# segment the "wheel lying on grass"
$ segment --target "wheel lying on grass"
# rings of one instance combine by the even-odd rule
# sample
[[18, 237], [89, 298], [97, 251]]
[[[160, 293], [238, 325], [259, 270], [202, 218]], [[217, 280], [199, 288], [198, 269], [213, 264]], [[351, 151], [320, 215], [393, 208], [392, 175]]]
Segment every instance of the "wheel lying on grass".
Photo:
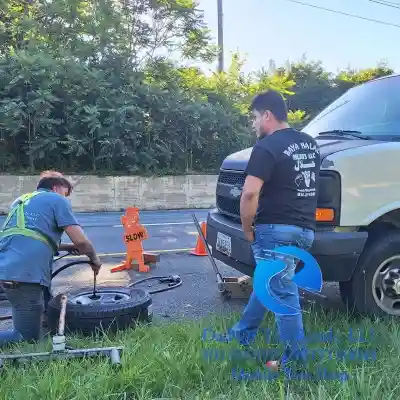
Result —
[[[102, 330], [110, 332], [135, 326], [136, 322], [150, 322], [152, 319], [152, 300], [150, 294], [142, 289], [122, 287], [98, 287], [96, 290], [96, 297], [93, 299], [93, 287], [88, 288], [83, 288], [72, 291], [68, 294], [68, 299], [66, 308], [65, 325], [65, 331], [80, 333], [88, 335], [93, 333], [97, 330]], [[58, 330], [61, 305], [60, 301], [62, 293], [49, 300], [47, 313], [49, 330], [54, 333]]]

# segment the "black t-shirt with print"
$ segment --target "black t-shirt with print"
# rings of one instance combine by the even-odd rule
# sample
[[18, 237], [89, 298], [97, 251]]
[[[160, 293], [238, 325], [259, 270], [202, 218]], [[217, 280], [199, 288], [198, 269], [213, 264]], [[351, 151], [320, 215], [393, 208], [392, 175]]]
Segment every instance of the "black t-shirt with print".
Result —
[[262, 179], [264, 183], [260, 196], [255, 224], [287, 224], [315, 230], [315, 215], [317, 204], [317, 191], [319, 183], [320, 157], [318, 146], [315, 140], [307, 134], [290, 128], [279, 130], [258, 140], [252, 151], [245, 173]]

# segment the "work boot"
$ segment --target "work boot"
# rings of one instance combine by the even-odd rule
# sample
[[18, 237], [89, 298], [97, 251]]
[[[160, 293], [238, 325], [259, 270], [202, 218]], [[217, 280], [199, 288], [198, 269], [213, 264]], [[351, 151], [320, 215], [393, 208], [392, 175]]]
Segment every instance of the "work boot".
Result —
[[265, 363], [265, 366], [270, 370], [274, 372], [279, 372], [280, 368], [280, 364], [279, 361], [274, 361], [270, 360]]

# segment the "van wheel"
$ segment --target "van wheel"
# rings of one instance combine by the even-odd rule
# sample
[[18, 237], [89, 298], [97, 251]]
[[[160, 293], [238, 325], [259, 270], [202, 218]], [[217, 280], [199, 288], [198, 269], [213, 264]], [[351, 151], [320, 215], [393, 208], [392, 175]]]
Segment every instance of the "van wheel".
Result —
[[368, 241], [364, 250], [360, 257], [356, 270], [350, 282], [342, 284], [345, 299], [350, 306], [353, 302], [357, 311], [363, 314], [374, 315], [379, 317], [388, 316], [400, 316], [400, 232], [393, 231], [384, 233], [375, 236]]

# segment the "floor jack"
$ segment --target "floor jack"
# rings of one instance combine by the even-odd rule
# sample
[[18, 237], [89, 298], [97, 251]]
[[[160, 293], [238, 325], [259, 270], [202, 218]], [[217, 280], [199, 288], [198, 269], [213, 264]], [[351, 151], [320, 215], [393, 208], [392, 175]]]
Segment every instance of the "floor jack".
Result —
[[66, 345], [66, 340], [64, 332], [67, 300], [67, 295], [63, 295], [61, 298], [61, 307], [58, 331], [57, 335], [53, 336], [52, 341], [53, 346], [52, 351], [48, 352], [36, 353], [8, 354], [0, 354], [0, 368], [4, 366], [6, 362], [25, 363], [33, 360], [36, 361], [59, 359], [82, 358], [86, 357], [103, 356], [110, 357], [111, 364], [117, 365], [121, 365], [120, 354], [124, 347], [110, 347], [102, 348], [80, 349], [73, 349]]
[[192, 217], [198, 232], [199, 236], [203, 242], [205, 248], [207, 252], [208, 257], [211, 263], [217, 278], [217, 286], [220, 293], [223, 294], [226, 292], [225, 282], [219, 271], [218, 267], [212, 255], [208, 244], [201, 229], [200, 225], [195, 215], [196, 214], [192, 214]]
[[[222, 277], [214, 258], [211, 253], [209, 246], [205, 238], [195, 214], [191, 214], [199, 235], [204, 244], [208, 257], [216, 275], [218, 290], [224, 300], [235, 299], [248, 299], [253, 291], [252, 282], [252, 277], [245, 275], [238, 277]], [[327, 299], [326, 295], [316, 292], [312, 292], [312, 296], [322, 299]], [[300, 299], [304, 300], [307, 291], [300, 288]], [[314, 300], [310, 300], [308, 301], [315, 302]], [[296, 273], [298, 272], [296, 268]]]
[[218, 291], [224, 300], [228, 300], [232, 298], [237, 299], [248, 299], [252, 292], [252, 288], [251, 284], [252, 280], [250, 276], [232, 277], [222, 277], [220, 273], [217, 265], [214, 258], [211, 253], [209, 246], [205, 238], [195, 214], [192, 214], [192, 217], [198, 232], [199, 236], [201, 239], [207, 252], [208, 257], [216, 275]]

